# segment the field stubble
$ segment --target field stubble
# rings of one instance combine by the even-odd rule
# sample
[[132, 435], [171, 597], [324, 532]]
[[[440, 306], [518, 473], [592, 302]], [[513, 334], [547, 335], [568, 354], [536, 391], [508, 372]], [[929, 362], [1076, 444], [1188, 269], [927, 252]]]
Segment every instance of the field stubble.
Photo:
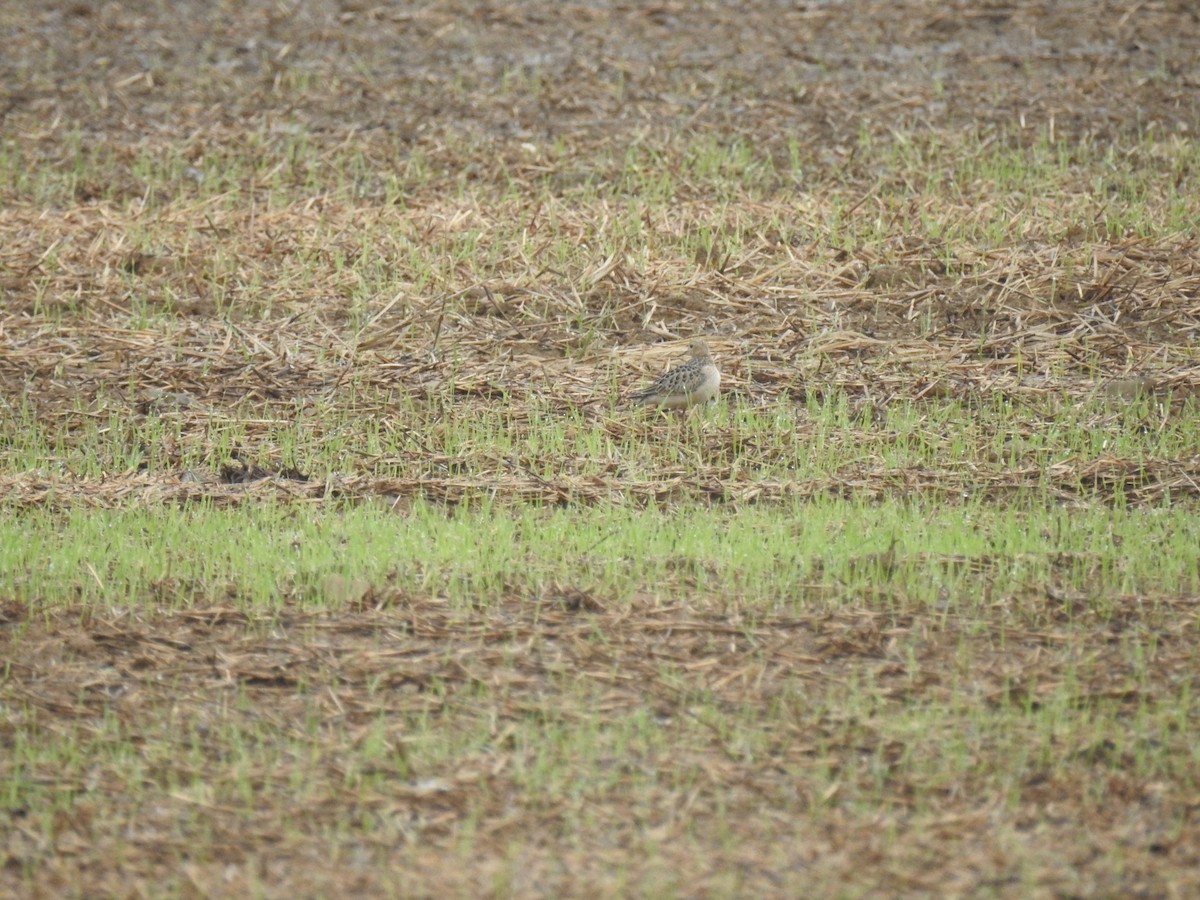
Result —
[[[1187, 4], [831, 4], [783, 10], [769, 4], [628, 7], [529, 3], [395, 7], [254, 4], [175, 20], [153, 4], [63, 5], [35, 14], [0, 3], [10, 41], [0, 175], [0, 491], [4, 492], [0, 704], [0, 885], [18, 893], [787, 895], [932, 894], [1186, 896], [1198, 889], [1196, 699], [1197, 332], [1200, 320], [1194, 47], [1200, 27]], [[620, 399], [677, 360], [692, 335], [708, 337], [727, 387], [718, 408], [670, 418], [629, 412]]]

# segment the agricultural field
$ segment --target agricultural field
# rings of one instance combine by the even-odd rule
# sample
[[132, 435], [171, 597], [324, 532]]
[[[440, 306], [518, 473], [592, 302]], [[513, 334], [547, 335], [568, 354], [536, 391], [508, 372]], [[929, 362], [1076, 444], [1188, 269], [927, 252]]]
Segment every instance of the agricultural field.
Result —
[[[1188, 2], [577, 2], [0, 2], [0, 681], [0, 895], [27, 897], [1194, 897], [1200, 889], [1200, 16]], [[694, 337], [705, 338], [723, 375], [720, 400], [681, 413], [635, 407], [628, 397], [684, 358]]]

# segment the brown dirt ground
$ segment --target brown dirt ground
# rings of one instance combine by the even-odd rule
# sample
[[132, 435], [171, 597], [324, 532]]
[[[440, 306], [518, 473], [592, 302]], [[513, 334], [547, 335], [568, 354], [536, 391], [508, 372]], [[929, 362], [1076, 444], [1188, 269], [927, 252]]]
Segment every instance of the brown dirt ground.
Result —
[[[752, 754], [722, 738], [719, 721], [707, 743], [670, 742], [700, 691], [728, 714], [777, 705], [795, 680], [811, 685], [814, 703], [832, 686], [862, 680], [880, 706], [936, 704], [957, 692], [951, 658], [964, 652], [962, 631], [930, 627], [928, 614], [858, 610], [748, 622], [735, 612], [708, 613], [650, 602], [607, 609], [597, 597], [554, 589], [537, 605], [518, 595], [481, 613], [451, 610], [434, 598], [371, 597], [368, 609], [318, 616], [286, 614], [258, 620], [219, 607], [115, 620], [65, 614], [25, 625], [13, 655], [7, 702], [40, 711], [44, 727], [87, 735], [108, 714], [134, 734], [169, 711], [171, 731], [189, 736], [253, 721], [290, 740], [313, 740], [319, 757], [304, 788], [291, 787], [287, 761], [253, 775], [263, 798], [304, 790], [304, 812], [264, 800], [251, 813], [169, 785], [226, 783], [228, 762], [218, 751], [172, 764], [157, 759], [146, 776], [162, 783], [164, 792], [114, 822], [107, 800], [124, 783], [123, 762], [97, 760], [87, 783], [65, 783], [49, 768], [30, 773], [75, 796], [50, 845], [11, 810], [5, 879], [18, 886], [22, 861], [40, 859], [37, 886], [51, 896], [84, 882], [92, 894], [155, 895], [154, 883], [168, 877], [187, 895], [244, 895], [257, 881], [269, 896], [314, 896], [400, 887], [403, 895], [487, 894], [508, 860], [488, 850], [528, 840], [513, 893], [544, 895], [621, 893], [621, 875], [638, 884], [683, 873], [686, 892], [774, 894], [857, 892], [1026, 895], [1087, 895], [1186, 896], [1197, 882], [1196, 795], [1172, 796], [1172, 780], [1131, 777], [1126, 751], [1084, 735], [1060, 749], [1068, 763], [1031, 768], [1012, 812], [985, 775], [949, 787], [928, 809], [914, 803], [931, 788], [903, 767], [887, 777], [887, 803], [867, 814], [829, 802], [827, 771], [852, 796], [878, 776], [869, 759], [897, 760], [943, 735], [897, 740], [852, 715], [784, 716], [765, 731], [765, 746]], [[1078, 696], [1135, 708], [1169, 699], [1194, 669], [1195, 603], [1187, 599], [1147, 617], [1138, 597], [1110, 619], [1060, 628], [1040, 595], [1026, 600], [1026, 627], [1007, 626], [1004, 648], [978, 628], [967, 654], [990, 662], [974, 675], [979, 701], [996, 710], [1035, 708], [1075, 675], [1059, 650], [1084, 634], [1099, 674]], [[512, 744], [511, 729], [532, 717], [569, 724], [592, 721], [597, 709], [613, 717], [651, 709], [668, 737], [667, 747], [614, 760], [613, 784], [585, 796], [532, 797], [518, 786], [529, 749]], [[364, 785], [346, 784], [357, 754], [384, 712], [397, 723], [425, 713], [468, 742], [482, 716], [497, 715], [491, 741], [431, 774], [382, 765]], [[1128, 628], [1153, 630], [1161, 647], [1149, 689], [1141, 689], [1120, 635]], [[454, 699], [497, 686], [503, 678], [503, 707], [493, 713]], [[371, 823], [371, 830], [328, 843], [321, 828], [349, 817]], [[478, 845], [466, 864], [455, 852], [456, 835], [473, 809]], [[211, 854], [190, 861], [183, 820], [211, 836]], [[690, 773], [695, 786], [645, 787], [644, 771]], [[621, 848], [639, 845], [656, 834], [659, 854], [649, 859]], [[717, 824], [725, 816], [735, 823], [739, 839], [726, 847]], [[694, 672], [685, 686], [660, 675], [670, 665]], [[562, 675], [589, 689], [562, 694], [552, 685]], [[924, 634], [915, 661], [902, 650], [914, 631]], [[404, 749], [409, 735], [399, 723], [384, 738]], [[1190, 754], [1187, 729], [1163, 737]], [[590, 834], [571, 830], [585, 809]], [[306, 727], [314, 718], [326, 724], [314, 739]]]
[[[59, 425], [131, 376], [200, 404], [179, 414], [184, 433], [248, 397], [265, 409], [337, 387], [345, 370], [322, 356], [347, 312], [334, 300], [286, 296], [274, 321], [222, 319], [189, 268], [138, 254], [106, 234], [146, 189], [124, 161], [146, 146], [170, 146], [189, 159], [299, 128], [319, 154], [355, 141], [386, 166], [401, 146], [418, 147], [448, 172], [476, 164], [482, 179], [529, 164], [521, 145], [562, 139], [578, 147], [690, 129], [740, 137], [781, 156], [797, 140], [813, 168], [869, 189], [876, 177], [854, 147], [861, 133], [978, 131], [1021, 143], [1047, 130], [1103, 141], [1196, 132], [1200, 15], [1191, 2], [578, 3], [91, 3], [74, 0], [37, 6], [0, 1], [0, 113], [6, 152], [57, 172], [71, 160], [70, 135], [113, 152], [115, 184], [78, 183], [73, 207], [40, 209], [6, 187], [0, 222], [0, 393], [32, 400], [44, 422]], [[73, 797], [50, 840], [7, 809], [0, 834], [0, 891], [29, 891], [24, 867], [36, 862], [35, 893], [156, 896], [167, 878], [191, 895], [488, 892], [507, 861], [482, 854], [469, 866], [452, 852], [469, 801], [490, 798], [476, 833], [481, 846], [509, 847], [528, 836], [515, 893], [609, 895], [655, 866], [688, 874], [694, 893], [788, 894], [807, 884], [817, 891], [1022, 896], [1188, 896], [1200, 891], [1199, 797], [1170, 783], [1128, 777], [1113, 747], [1074, 746], [1075, 764], [1015, 786], [1020, 813], [1000, 817], [997, 797], [951, 796], [916, 823], [903, 799], [922, 786], [892, 784], [895, 805], [872, 816], [823, 814], [820, 830], [807, 827], [804, 810], [830, 801], [787, 773], [829, 767], [861, 778], [860, 759], [900, 754], [861, 723], [827, 721], [822, 734], [781, 729], [753, 766], [718, 739], [695, 759], [643, 758], [644, 767], [690, 766], [700, 773], [694, 792], [642, 798], [666, 819], [626, 808], [620, 788], [591, 799], [600, 842], [561, 833], [565, 801], [521, 796], [502, 736], [433, 786], [397, 776], [377, 791], [346, 790], [344, 748], [331, 740], [304, 824], [269, 803], [254, 817], [183, 795], [109, 819], [122, 780], [117, 764], [99, 760], [88, 783], [58, 785]], [[396, 682], [387, 704], [411, 712], [436, 702], [421, 687], [436, 679], [452, 692], [492, 680], [499, 659], [513, 681], [506, 716], [546, 714], [545, 671], [572, 670], [608, 708], [678, 714], [684, 702], [654, 676], [658, 660], [685, 661], [730, 710], [769, 704], [783, 679], [871, 673], [882, 703], [936, 702], [961, 634], [930, 633], [916, 664], [930, 674], [917, 693], [888, 648], [897, 637], [929, 626], [918, 612], [855, 610], [745, 626], [729, 614], [635, 605], [617, 610], [566, 590], [534, 614], [519, 596], [482, 615], [453, 614], [432, 598], [379, 597], [336, 615], [256, 619], [223, 607], [107, 619], [77, 610], [46, 615], [11, 601], [0, 607], [5, 665], [0, 747], [15, 739], [18, 706], [71, 731], [109, 713], [128, 723], [172, 717], [189, 734], [231, 711], [217, 697], [236, 692], [243, 712], [285, 724], [317, 710], [344, 734], [370, 726], [380, 709], [363, 687], [381, 677]], [[1067, 372], [1053, 387], [980, 360], [977, 332], [951, 304], [934, 305], [936, 340], [916, 335], [910, 311], [939, 292], [994, 299], [999, 285], [1020, 285], [1026, 298], [1047, 298], [1066, 267], [1058, 247], [1036, 242], [981, 256], [965, 280], [936, 277], [937, 247], [901, 241], [817, 272], [798, 263], [787, 284], [712, 275], [710, 282], [659, 307], [664, 323], [684, 335], [722, 320], [739, 339], [729, 365], [730, 388], [752, 400], [804, 394], [808, 374], [788, 361], [798, 350], [837, 364], [822, 376], [867, 402], [996, 389], [1028, 401], [1052, 390], [1082, 397], [1102, 378], [1192, 397], [1199, 382], [1192, 350], [1200, 324], [1200, 254], [1192, 237], [1105, 240], [1075, 235], [1099, 261], [1067, 298], [997, 306], [988, 355]], [[551, 315], [541, 329], [512, 327], [481, 298], [437, 325], [466, 357], [460, 400], [472, 404], [501, 389], [520, 400], [533, 371], [555, 375], [552, 401], [588, 405], [588, 357], [564, 363], [579, 337]], [[12, 506], [321, 497], [328, 487], [291, 479], [183, 478], [166, 447], [156, 469], [90, 480], [6, 474], [0, 484]], [[1103, 677], [1086, 690], [1136, 706], [1172, 696], [1195, 664], [1195, 605], [1181, 599], [1160, 605], [1160, 658], [1146, 694], [1127, 695], [1129, 663], [1118, 650], [1122, 615], [1094, 626]], [[1067, 677], [1043, 661], [1066, 637], [1034, 611], [982, 678], [987, 703], [1026, 704]], [[1104, 457], [1061, 472], [1062, 497], [1120, 482], [1133, 485], [1132, 502], [1200, 494], [1200, 457], [1144, 462]], [[438, 391], [436, 366], [393, 341], [403, 323], [385, 321], [354, 363], [363, 384]], [[829, 490], [834, 484], [723, 485], [714, 473], [664, 471], [662, 481], [627, 487], [650, 503], [696, 495], [743, 500]], [[297, 213], [267, 239], [246, 220], [215, 221], [213, 244], [232, 246], [268, 281], [306, 226]], [[347, 474], [342, 495], [462, 499], [480, 483], [378, 476], [368, 470]], [[177, 321], [145, 328], [120, 327], [129, 272], [183, 296]], [[328, 847], [321, 828], [351, 812], [415, 837], [407, 846]], [[559, 480], [509, 479], [484, 487], [539, 501], [602, 499], [611, 486], [563, 475]], [[970, 473], [928, 471], [848, 485], [867, 492], [962, 490]], [[83, 298], [85, 313], [64, 319], [35, 312], [41, 265], [56, 251], [49, 298]], [[596, 303], [653, 292], [654, 276], [616, 270]], [[215, 847], [215, 858], [189, 862], [183, 807]], [[733, 852], [703, 826], [719, 807], [743, 829]], [[660, 859], [631, 859], [622, 849], [658, 828]], [[1003, 493], [1034, 473], [1008, 470], [975, 489]], [[811, 300], [780, 319], [771, 301], [802, 288]], [[1123, 302], [1120, 324], [1095, 325], [1096, 303]], [[532, 642], [558, 648], [511, 665], [511, 649]], [[463, 160], [460, 148], [485, 140], [494, 150], [489, 160]], [[140, 416], [162, 393], [128, 396], [126, 413]], [[502, 88], [514, 71], [539, 83], [528, 95]], [[364, 208], [324, 209], [351, 231]], [[220, 779], [220, 758], [177, 776]], [[263, 773], [262, 790], [285, 790], [286, 771]], [[295, 689], [300, 682], [332, 686], [316, 701]], [[532, 295], [551, 308], [565, 296], [543, 286]], [[705, 458], [721, 457], [723, 435], [712, 433]], [[436, 178], [414, 215], [436, 206]], [[491, 352], [498, 335], [512, 351], [501, 363]], [[1085, 825], [1072, 802], [1092, 796]], [[645, 341], [629, 317], [622, 339]], [[834, 306], [846, 331], [828, 336]], [[405, 635], [403, 663], [394, 658], [395, 635]]]

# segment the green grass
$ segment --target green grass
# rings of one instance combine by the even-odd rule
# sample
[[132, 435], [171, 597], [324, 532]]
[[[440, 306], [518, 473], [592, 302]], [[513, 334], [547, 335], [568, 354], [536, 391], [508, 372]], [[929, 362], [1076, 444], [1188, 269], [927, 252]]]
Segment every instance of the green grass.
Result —
[[[87, 405], [76, 400], [52, 417], [30, 397], [8, 404], [9, 433], [0, 445], [0, 472], [62, 475], [92, 479], [144, 470], [153, 473], [218, 467], [235, 456], [265, 465], [284, 463], [321, 482], [336, 475], [367, 473], [386, 478], [453, 477], [499, 483], [509, 478], [608, 478], [617, 470], [624, 482], [639, 482], [689, 470], [734, 483], [840, 478], [849, 482], [865, 471], [876, 477], [927, 469], [967, 483], [1022, 470], [1033, 492], [1055, 486], [1055, 465], [1075, 466], [1106, 456], [1153, 468], [1200, 446], [1200, 428], [1191, 403], [1168, 414], [1146, 397], [1115, 404], [1101, 395], [1071, 400], [1055, 397], [1019, 405], [1000, 395], [929, 402], [900, 399], [881, 408], [859, 403], [842, 390], [826, 387], [805, 397], [803, 407], [786, 399], [756, 406], [735, 398], [683, 420], [632, 414], [620, 404], [617, 388], [598, 386], [593, 397], [607, 405], [599, 422], [553, 398], [536, 397], [486, 406], [464, 405], [452, 397], [414, 397], [391, 385], [355, 384], [352, 377], [336, 397], [311, 397], [223, 409], [187, 393], [145, 392], [135, 380]], [[151, 398], [146, 414], [129, 413], [140, 396]], [[357, 412], [387, 407], [387, 415]]]
[[[80, 684], [75, 716], [52, 713], [5, 690], [16, 672], [0, 674], [0, 696], [13, 731], [0, 781], [4, 808], [33, 810], [23, 828], [57, 841], [84, 785], [104, 777], [86, 807], [97, 822], [129, 816], [162, 824], [161, 809], [192, 860], [218, 854], [223, 817], [297, 841], [312, 832], [307, 809], [341, 809], [319, 835], [334, 854], [404, 845], [423, 832], [405, 810], [412, 797], [462, 796], [455, 842], [462, 859], [496, 851], [495, 838], [480, 832], [514, 801], [559, 842], [603, 830], [652, 868], [645, 878], [671, 878], [652, 863], [662, 850], [658, 829], [696, 847], [744, 848], [749, 820], [773, 841], [807, 841], [850, 820], [896, 830], [933, 828], [968, 795], [992, 815], [1029, 815], [1028, 795], [1043, 783], [1072, 798], [1076, 815], [1112, 815], [1103, 785], [1118, 780], [1200, 787], [1189, 724], [1199, 712], [1190, 672], [1166, 689], [1154, 663], [1177, 599], [1200, 590], [1196, 516], [1178, 507], [1126, 509], [825, 499], [764, 508], [544, 509], [504, 506], [451, 510], [418, 502], [403, 515], [372, 507], [260, 506], [5, 512], [0, 520], [0, 595], [53, 615], [59, 608], [131, 623], [175, 609], [243, 609], [258, 622], [237, 642], [198, 654], [182, 639], [174, 645], [180, 692], [156, 721], [96, 705], [97, 692], [134, 685], [141, 668], [156, 669], [154, 642], [141, 643], [137, 624], [116, 632], [113, 662]], [[343, 655], [321, 623], [341, 620], [352, 597], [323, 594], [331, 574], [368, 582], [391, 615]], [[621, 621], [684, 607], [673, 628], [712, 624], [712, 633], [629, 632]], [[604, 605], [592, 628], [586, 610], [569, 626], [555, 600], [562, 586], [584, 588]], [[507, 793], [496, 797], [484, 782], [461, 795], [455, 781], [501, 761]], [[451, 615], [443, 639], [404, 631], [407, 615]], [[805, 660], [827, 625], [851, 641], [822, 660]], [[524, 837], [504, 839], [514, 861], [496, 878], [520, 882]], [[856, 617], [881, 613], [882, 636], [854, 638]], [[235, 675], [195, 695], [195, 669]], [[708, 676], [715, 660], [750, 673], [733, 682]], [[255, 678], [283, 678], [265, 703]], [[742, 773], [714, 794], [713, 772]], [[1036, 853], [1021, 851], [1016, 864], [1037, 872]], [[683, 835], [668, 828], [686, 797]], [[770, 669], [769, 692], [755, 695], [752, 684]], [[287, 649], [288, 666], [274, 669], [271, 654]], [[306, 609], [318, 618], [288, 623]], [[743, 797], [739, 778], [756, 785]]]
[[634, 509], [623, 506], [560, 510], [485, 505], [451, 511], [420, 501], [400, 513], [375, 504], [337, 508], [266, 504], [221, 509], [202, 502], [186, 508], [3, 512], [0, 522], [0, 593], [50, 610], [60, 605], [117, 608], [185, 607], [227, 601], [248, 610], [327, 604], [322, 586], [329, 575], [368, 582], [388, 591], [437, 596], [482, 607], [514, 593], [535, 601], [555, 583], [584, 588], [618, 601], [648, 594], [661, 603], [696, 594], [717, 605], [733, 603], [756, 619], [872, 599], [970, 616], [984, 591], [995, 598], [1045, 586], [1081, 594], [1078, 602], [1100, 616], [1121, 596], [1188, 593], [1200, 588], [1195, 547], [1200, 544], [1200, 523], [1188, 507], [1126, 509], [887, 500], [876, 502], [820, 498], [735, 510], [716, 508]]

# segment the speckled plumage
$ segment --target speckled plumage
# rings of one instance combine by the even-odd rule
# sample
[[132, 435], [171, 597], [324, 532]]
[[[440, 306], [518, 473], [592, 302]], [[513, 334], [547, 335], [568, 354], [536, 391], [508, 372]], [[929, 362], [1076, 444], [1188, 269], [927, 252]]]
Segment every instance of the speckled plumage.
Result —
[[632, 401], [644, 405], [672, 409], [680, 409], [715, 400], [719, 392], [720, 374], [704, 339], [693, 339], [689, 345], [691, 359], [665, 373], [648, 387], [632, 395]]

